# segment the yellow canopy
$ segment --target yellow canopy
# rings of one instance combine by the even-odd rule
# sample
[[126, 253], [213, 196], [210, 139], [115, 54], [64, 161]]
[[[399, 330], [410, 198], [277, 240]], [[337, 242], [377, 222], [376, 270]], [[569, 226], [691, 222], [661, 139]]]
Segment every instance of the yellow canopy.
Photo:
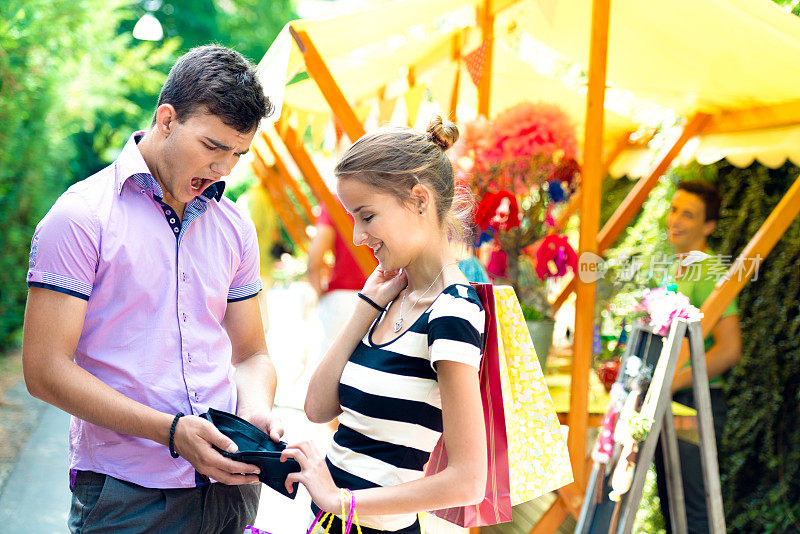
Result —
[[[797, 138], [800, 126], [800, 71], [795, 62], [800, 55], [800, 21], [768, 0], [674, 0], [658, 3], [635, 0], [615, 0], [611, 5], [608, 57], [608, 83], [686, 117], [702, 112], [717, 116], [779, 105], [797, 105], [790, 119], [778, 112], [763, 124], [758, 121], [726, 122], [727, 130], [702, 135], [683, 150], [681, 159], [696, 158], [705, 164], [727, 156], [735, 164], [748, 164], [756, 159], [774, 167], [788, 158], [800, 162]], [[478, 0], [404, 0], [325, 20], [300, 20], [289, 23], [258, 66], [270, 96], [303, 114], [308, 124], [331, 112], [312, 79], [285, 87], [285, 83], [303, 68], [302, 54], [292, 45], [288, 27], [308, 33], [349, 102], [363, 114], [379, 97], [396, 98], [410, 90], [405, 77], [412, 66], [416, 82], [426, 87], [443, 108], [447, 110], [456, 72], [460, 70], [459, 103], [475, 108], [477, 95], [462, 58], [479, 46], [481, 35], [474, 18]], [[586, 69], [589, 52], [591, 0], [508, 0], [498, 3], [492, 69], [490, 117], [522, 100], [543, 100], [557, 103], [575, 120], [581, 140], [585, 110], [585, 96], [536, 71], [513, 52], [511, 35], [529, 34]], [[632, 120], [607, 110], [603, 140], [609, 145], [637, 126]], [[612, 174], [642, 175], [647, 158], [639, 151], [619, 156]], [[460, 54], [452, 54], [455, 38], [462, 43]]]
[[[355, 108], [374, 105], [379, 97], [398, 98], [411, 90], [407, 77], [411, 67], [416, 85], [425, 87], [444, 110], [448, 109], [456, 74], [459, 73], [458, 100], [461, 109], [477, 110], [477, 90], [470, 77], [464, 57], [481, 45], [481, 33], [474, 23], [474, 1], [454, 0], [435, 3], [407, 0], [384, 5], [362, 12], [320, 21], [303, 20], [290, 22], [260, 64], [259, 69], [265, 85], [276, 85], [276, 78], [289, 79], [302, 68], [302, 56], [294, 46], [286, 46], [287, 39], [291, 39], [288, 28], [307, 32], [349, 103]], [[511, 48], [500, 40], [495, 40], [492, 67], [492, 87], [489, 108], [490, 117], [524, 100], [555, 102], [574, 120], [582, 140], [586, 105], [585, 96], [538, 72], [518, 57]], [[286, 86], [283, 102], [292, 112], [303, 116], [302, 122], [308, 124], [319, 114], [330, 115], [330, 109], [314, 80], [308, 79]], [[610, 144], [637, 128], [635, 122], [607, 110], [604, 139]], [[455, 39], [460, 43], [460, 54], [453, 54]], [[276, 61], [282, 50], [282, 61]]]

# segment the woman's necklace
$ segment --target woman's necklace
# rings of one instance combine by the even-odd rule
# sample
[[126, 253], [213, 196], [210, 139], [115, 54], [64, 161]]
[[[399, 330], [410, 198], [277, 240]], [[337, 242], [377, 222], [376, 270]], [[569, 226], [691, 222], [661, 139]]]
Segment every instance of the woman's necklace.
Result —
[[[433, 286], [436, 282], [447, 266], [453, 265], [458, 263], [458, 261], [445, 264], [434, 279], [430, 286], [417, 299], [413, 305], [409, 310], [413, 310], [419, 302], [427, 293]], [[399, 332], [402, 328], [404, 318], [403, 307], [406, 295], [406, 290], [404, 290], [403, 295], [400, 306], [400, 316], [398, 320], [394, 323], [394, 331], [395, 333]]]

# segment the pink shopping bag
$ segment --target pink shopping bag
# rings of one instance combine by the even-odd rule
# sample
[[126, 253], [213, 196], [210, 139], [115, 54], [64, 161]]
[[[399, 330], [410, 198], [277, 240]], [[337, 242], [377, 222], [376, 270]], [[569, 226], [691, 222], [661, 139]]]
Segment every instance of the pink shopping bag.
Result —
[[[486, 346], [480, 368], [480, 388], [484, 411], [484, 418], [487, 440], [487, 481], [484, 499], [477, 505], [462, 506], [434, 511], [430, 513], [447, 521], [463, 527], [487, 526], [512, 521], [509, 472], [508, 445], [500, 373], [499, 354], [493, 290], [491, 284], [472, 284], [480, 298], [485, 310], [485, 334]], [[431, 475], [443, 470], [447, 464], [447, 454], [441, 437], [433, 450], [425, 469], [425, 475]]]

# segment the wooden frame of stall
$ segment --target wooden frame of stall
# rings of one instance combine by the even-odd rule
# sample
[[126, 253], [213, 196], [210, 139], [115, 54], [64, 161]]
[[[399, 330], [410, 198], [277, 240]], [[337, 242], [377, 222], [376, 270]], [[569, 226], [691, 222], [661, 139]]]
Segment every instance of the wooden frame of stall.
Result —
[[[608, 40], [611, 0], [593, 0], [591, 23], [590, 58], [581, 188], [558, 219], [561, 227], [574, 212], [580, 210], [580, 237], [578, 254], [589, 253], [600, 255], [612, 245], [640, 209], [660, 178], [690, 139], [699, 134], [740, 131], [800, 123], [800, 101], [712, 115], [699, 113], [685, 121], [682, 133], [647, 175], [639, 180], [604, 226], [599, 228], [601, 183], [611, 163], [629, 144], [627, 136], [619, 140], [605, 158], [602, 152]], [[296, 164], [317, 200], [327, 207], [337, 231], [341, 234], [364, 272], [370, 274], [376, 263], [369, 251], [352, 243], [353, 224], [327, 187], [298, 134], [282, 116], [276, 123], [274, 132], [261, 132], [255, 140], [253, 170], [275, 201], [277, 210], [290, 236], [301, 248], [306, 249], [308, 239], [303, 226], [306, 221], [313, 223], [310, 206], [291, 175], [273, 138], [281, 139], [287, 152]], [[568, 446], [572, 463], [575, 483], [559, 490], [557, 499], [529, 534], [555, 532], [569, 514], [578, 516], [587, 475], [586, 442], [588, 420], [588, 394], [595, 295], [595, 284], [582, 282], [579, 277], [573, 277], [553, 303], [557, 310], [572, 292], [576, 292], [575, 336], [570, 401]], [[738, 294], [767, 255], [800, 212], [800, 181], [799, 177], [731, 266], [727, 279], [720, 283], [703, 306], [702, 330], [705, 337], [723, 312]], [[352, 106], [348, 102], [306, 31], [289, 30], [304, 59], [307, 72], [317, 85], [345, 134], [353, 141], [366, 132]], [[495, 15], [519, 0], [483, 0], [475, 12], [485, 45], [483, 73], [491, 73]], [[491, 75], [481, 75], [478, 86], [478, 112], [488, 116], [491, 89]], [[457, 73], [449, 104], [450, 117], [455, 119], [459, 79]], [[450, 53], [455, 62], [461, 58], [461, 34], [454, 34]], [[287, 188], [301, 208], [303, 217], [295, 213]], [[409, 86], [413, 86], [415, 66], [409, 66]], [[266, 152], [271, 153], [275, 164], [267, 164]]]

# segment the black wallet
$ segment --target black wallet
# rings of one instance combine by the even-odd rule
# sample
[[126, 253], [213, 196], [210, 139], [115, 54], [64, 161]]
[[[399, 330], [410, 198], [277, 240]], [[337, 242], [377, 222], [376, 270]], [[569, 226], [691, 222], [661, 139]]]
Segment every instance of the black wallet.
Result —
[[258, 466], [260, 470], [259, 478], [261, 482], [278, 492], [292, 499], [297, 495], [298, 483], [293, 484], [293, 493], [287, 492], [285, 485], [286, 478], [291, 472], [300, 472], [300, 467], [296, 460], [289, 458], [284, 463], [280, 461], [281, 452], [287, 447], [285, 442], [275, 442], [262, 430], [245, 420], [233, 414], [210, 408], [208, 412], [199, 416], [213, 424], [224, 434], [233, 440], [238, 447], [238, 452], [232, 453], [216, 449], [223, 455], [236, 461]]

